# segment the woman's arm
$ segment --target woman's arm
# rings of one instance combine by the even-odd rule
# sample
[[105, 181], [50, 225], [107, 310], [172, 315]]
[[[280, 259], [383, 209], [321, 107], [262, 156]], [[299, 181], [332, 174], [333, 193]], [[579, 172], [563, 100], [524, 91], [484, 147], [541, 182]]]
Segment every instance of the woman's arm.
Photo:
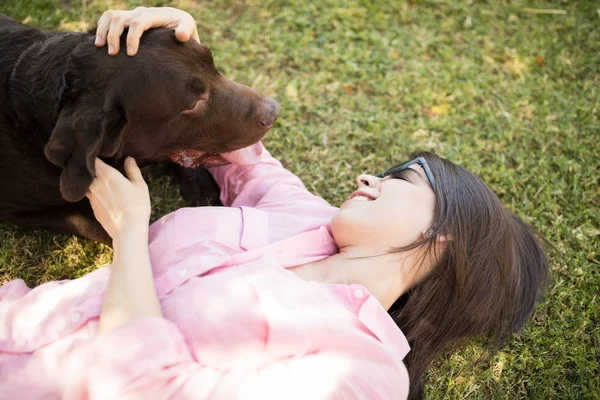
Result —
[[162, 312], [155, 289], [148, 249], [148, 227], [131, 225], [123, 229], [119, 236], [113, 240], [114, 254], [110, 278], [104, 298], [99, 325], [99, 333], [109, 332], [132, 320], [144, 317], [158, 316], [162, 317]]
[[281, 162], [276, 159], [266, 149], [262, 151], [260, 163], [249, 165], [230, 165], [209, 169], [221, 190], [221, 200], [224, 205], [231, 206], [242, 206], [285, 210], [300, 204], [305, 212], [312, 208], [318, 213], [323, 212], [329, 215], [332, 211], [330, 205], [324, 200], [308, 191], [300, 178], [282, 166]]
[[163, 316], [155, 289], [148, 249], [148, 227], [150, 212], [150, 203], [148, 190], [140, 171], [133, 159], [128, 158], [125, 163], [125, 171], [128, 179], [113, 168], [107, 165], [99, 159], [95, 160], [96, 177], [91, 186], [88, 194], [95, 216], [113, 239], [114, 257], [110, 276], [100, 316], [99, 333], [109, 332], [133, 320], [144, 317]]

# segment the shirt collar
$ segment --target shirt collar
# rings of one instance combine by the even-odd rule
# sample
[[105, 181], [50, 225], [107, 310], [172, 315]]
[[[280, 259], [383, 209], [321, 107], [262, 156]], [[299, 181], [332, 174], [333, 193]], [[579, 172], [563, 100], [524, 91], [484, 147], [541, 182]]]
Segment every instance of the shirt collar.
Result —
[[[330, 292], [346, 304], [350, 302], [359, 319], [386, 347], [391, 349], [392, 353], [401, 360], [409, 353], [410, 347], [406, 338], [403, 333], [389, 314], [374, 296], [370, 294], [367, 288], [361, 285], [323, 284], [328, 287]], [[338, 248], [331, 234], [329, 227], [323, 226], [317, 230], [307, 232], [293, 237], [293, 246], [286, 246], [283, 239], [281, 251], [277, 252], [279, 262], [287, 268], [297, 265], [325, 258], [336, 253]], [[294, 260], [293, 266], [289, 263]], [[344, 290], [338, 290], [341, 286]]]

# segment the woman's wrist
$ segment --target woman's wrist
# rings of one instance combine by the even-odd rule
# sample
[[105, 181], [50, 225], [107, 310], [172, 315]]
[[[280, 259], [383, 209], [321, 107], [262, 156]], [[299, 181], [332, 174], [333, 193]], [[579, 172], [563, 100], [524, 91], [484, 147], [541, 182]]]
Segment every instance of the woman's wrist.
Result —
[[116, 232], [113, 238], [113, 247], [122, 242], [126, 242], [140, 238], [147, 240], [149, 225], [149, 218], [141, 215], [133, 215], [124, 217], [120, 228]]
[[123, 224], [116, 232], [113, 238], [114, 253], [110, 279], [105, 294], [100, 320], [100, 333], [108, 332], [128, 322], [142, 317], [153, 316], [162, 316], [162, 312], [154, 285], [153, 274], [148, 247], [148, 219], [137, 218], [122, 220]]

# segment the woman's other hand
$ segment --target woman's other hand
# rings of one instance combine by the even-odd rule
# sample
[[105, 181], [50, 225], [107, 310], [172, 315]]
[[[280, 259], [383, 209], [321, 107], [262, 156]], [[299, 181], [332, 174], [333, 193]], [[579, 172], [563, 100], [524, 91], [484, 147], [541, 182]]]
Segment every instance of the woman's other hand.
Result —
[[108, 54], [115, 55], [119, 52], [120, 42], [120, 37], [126, 27], [129, 27], [127, 38], [127, 54], [131, 56], [135, 55], [138, 51], [140, 39], [144, 31], [152, 28], [161, 27], [174, 28], [177, 39], [182, 42], [187, 42], [192, 38], [200, 42], [199, 36], [194, 18], [188, 13], [182, 10], [170, 7], [138, 7], [134, 9], [126, 11], [118, 10], [109, 10], [103, 13], [98, 23], [95, 43], [97, 47], [101, 47], [108, 43]]
[[95, 159], [96, 177], [92, 183], [86, 196], [90, 201], [94, 214], [97, 219], [113, 240], [126, 228], [139, 226], [148, 227], [151, 209], [148, 188], [143, 178], [140, 170], [133, 158], [127, 157], [124, 166], [126, 177], [114, 168], [108, 165], [98, 158]]

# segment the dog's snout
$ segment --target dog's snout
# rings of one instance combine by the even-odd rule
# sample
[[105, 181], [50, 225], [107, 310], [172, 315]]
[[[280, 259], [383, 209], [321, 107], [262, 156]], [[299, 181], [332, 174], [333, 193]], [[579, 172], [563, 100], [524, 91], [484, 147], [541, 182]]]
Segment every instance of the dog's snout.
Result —
[[260, 119], [260, 122], [265, 128], [270, 129], [274, 124], [279, 114], [280, 106], [275, 100], [271, 99], [267, 99], [264, 104], [264, 110]]

